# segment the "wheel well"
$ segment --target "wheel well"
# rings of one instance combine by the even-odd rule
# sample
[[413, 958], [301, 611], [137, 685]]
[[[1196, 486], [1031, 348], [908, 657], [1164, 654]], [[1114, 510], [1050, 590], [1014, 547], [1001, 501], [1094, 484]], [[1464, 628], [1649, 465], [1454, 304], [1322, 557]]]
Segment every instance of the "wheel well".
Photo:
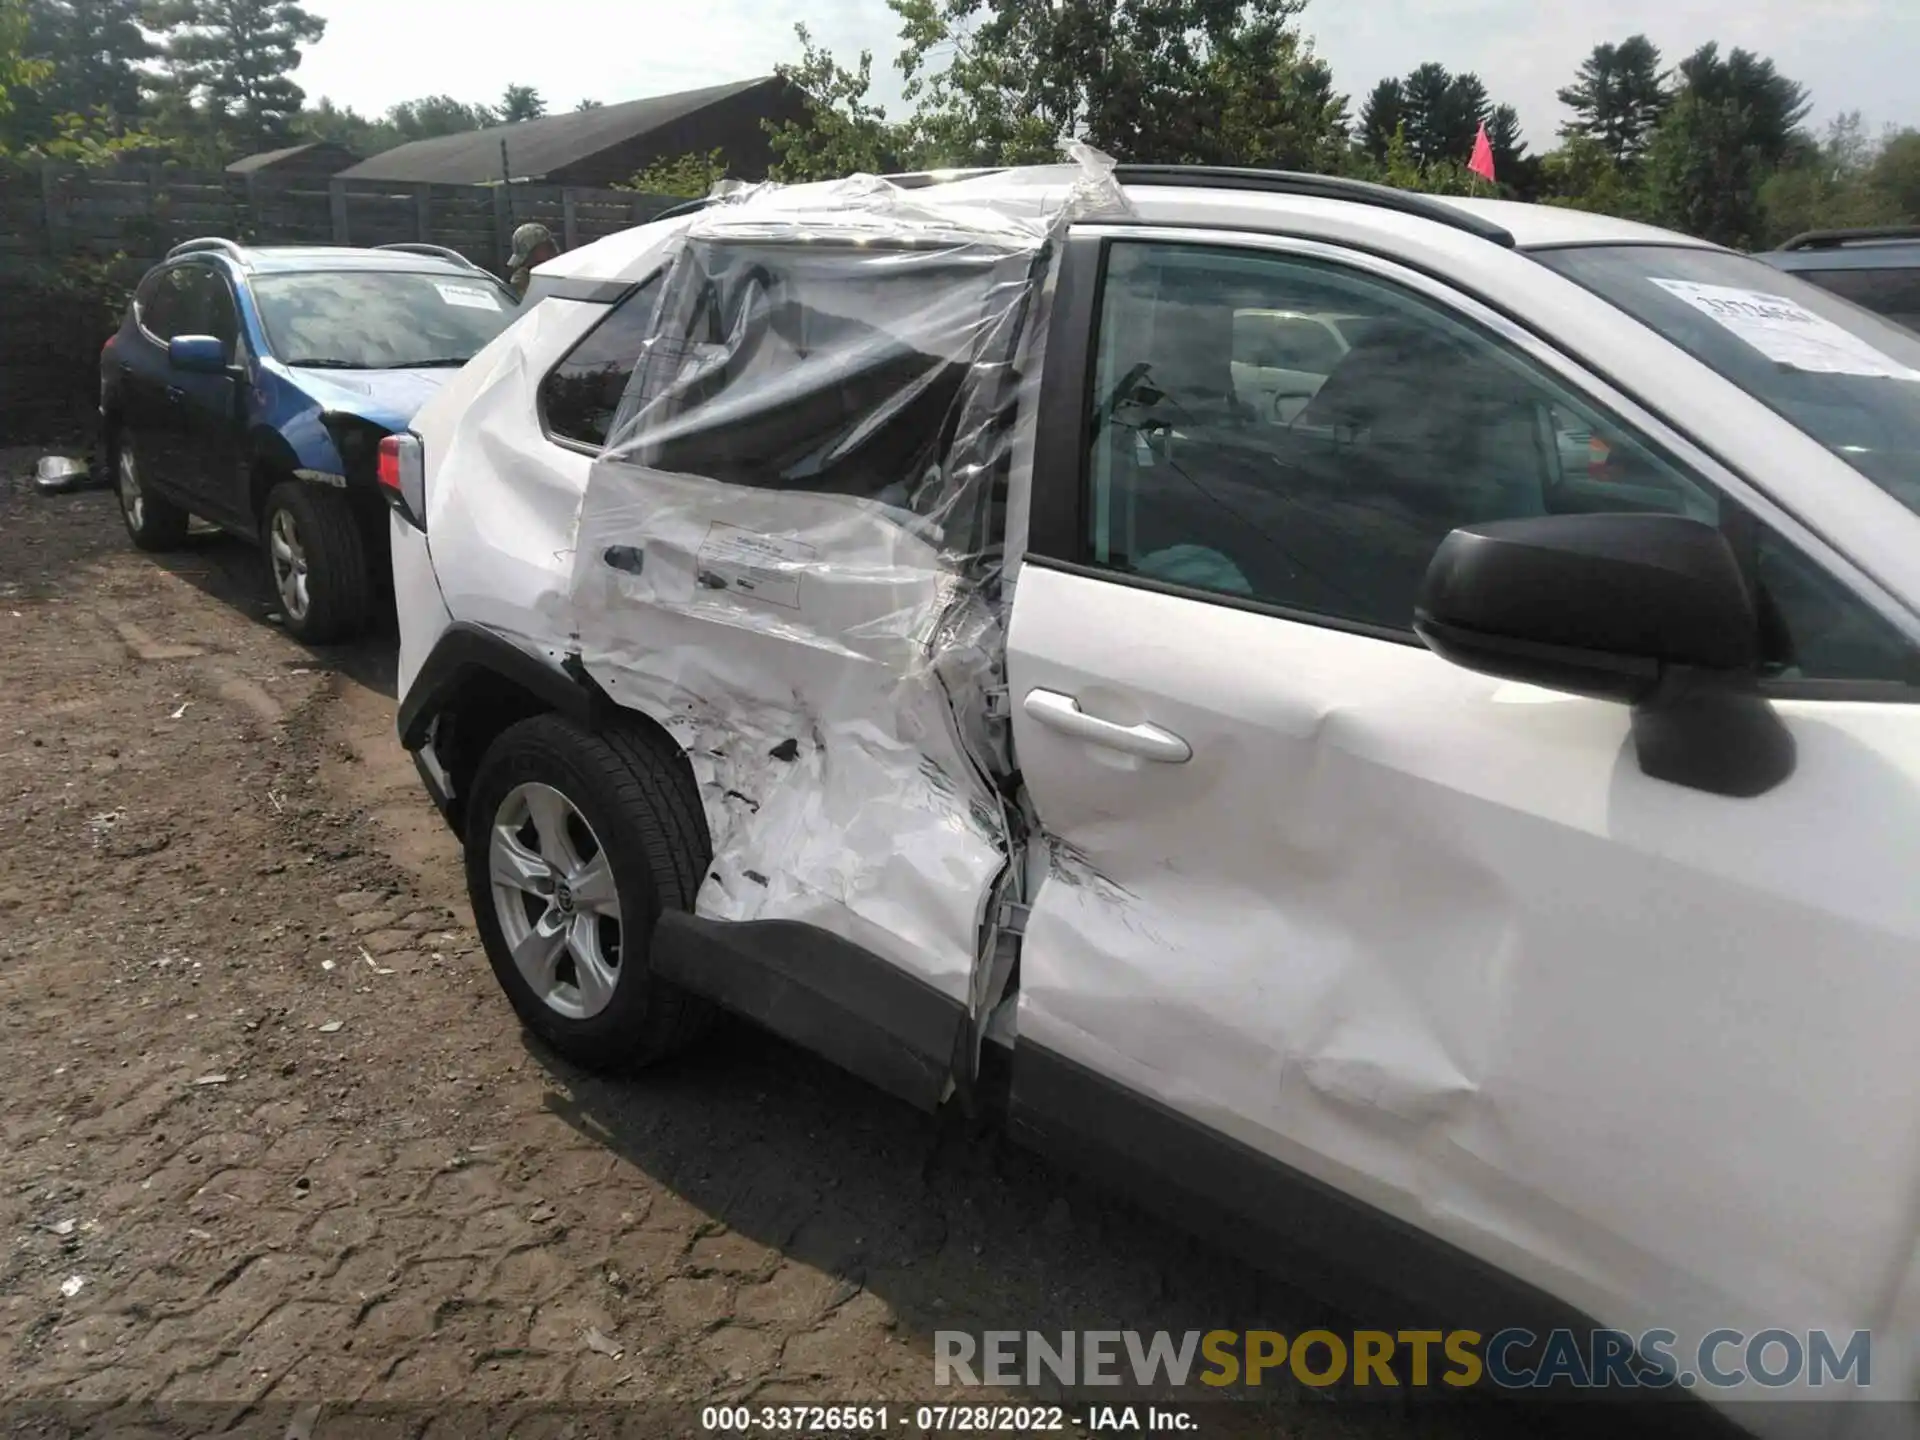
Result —
[[[498, 671], [477, 667], [467, 671], [436, 708], [432, 751], [445, 771], [452, 790], [452, 808], [448, 818], [457, 830], [464, 829], [464, 804], [486, 751], [503, 732], [521, 721], [558, 711], [552, 702]], [[643, 713], [617, 707], [596, 690], [587, 726], [596, 730], [608, 725], [619, 725], [645, 732], [651, 742], [677, 758], [691, 784], [694, 778], [690, 760], [665, 727]]]
[[264, 525], [267, 497], [280, 483], [294, 478], [290, 469], [264, 456], [255, 456], [249, 478], [249, 510], [256, 526]]

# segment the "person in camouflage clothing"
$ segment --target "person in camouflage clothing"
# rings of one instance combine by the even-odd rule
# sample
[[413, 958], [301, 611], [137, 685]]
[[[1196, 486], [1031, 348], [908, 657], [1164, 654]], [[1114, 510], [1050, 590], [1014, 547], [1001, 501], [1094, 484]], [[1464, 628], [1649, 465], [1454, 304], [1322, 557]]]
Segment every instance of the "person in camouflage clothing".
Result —
[[529, 222], [517, 228], [512, 237], [512, 252], [508, 264], [510, 287], [523, 299], [530, 284], [532, 270], [561, 253], [560, 248], [546, 226]]

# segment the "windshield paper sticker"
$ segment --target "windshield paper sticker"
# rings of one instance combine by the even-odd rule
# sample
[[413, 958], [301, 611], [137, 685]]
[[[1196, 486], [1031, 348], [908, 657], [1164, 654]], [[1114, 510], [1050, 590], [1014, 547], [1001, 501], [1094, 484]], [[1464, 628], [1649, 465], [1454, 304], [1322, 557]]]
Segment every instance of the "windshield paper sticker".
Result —
[[445, 303], [452, 306], [499, 312], [500, 307], [496, 298], [486, 290], [479, 287], [436, 282], [436, 288]]
[[1737, 288], [1655, 278], [1652, 282], [1698, 310], [1777, 363], [1808, 372], [1920, 381], [1920, 372], [1903, 366], [1859, 337], [1782, 296]]
[[799, 541], [762, 535], [722, 522], [713, 522], [696, 558], [698, 583], [705, 588], [733, 591], [786, 609], [800, 609], [799, 590], [801, 573], [816, 562], [818, 553], [815, 548]]

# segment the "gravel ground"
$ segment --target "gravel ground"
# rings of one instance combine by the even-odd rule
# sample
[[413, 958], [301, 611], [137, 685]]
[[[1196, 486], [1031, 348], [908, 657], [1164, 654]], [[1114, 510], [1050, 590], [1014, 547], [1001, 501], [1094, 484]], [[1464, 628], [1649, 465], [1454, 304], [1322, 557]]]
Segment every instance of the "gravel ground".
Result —
[[[392, 735], [393, 639], [323, 653], [300, 648], [271, 623], [252, 552], [215, 535], [164, 558], [132, 551], [107, 494], [41, 497], [23, 479], [33, 457], [0, 451], [0, 556], [0, 1401], [16, 1432], [30, 1428], [24, 1401], [218, 1404], [219, 1424], [300, 1435], [315, 1402], [403, 1402], [414, 1432], [448, 1402], [907, 1402], [932, 1400], [931, 1334], [941, 1328], [1300, 1329], [1352, 1323], [999, 1143], [908, 1110], [808, 1056], [737, 1025], [676, 1066], [620, 1084], [578, 1074], [522, 1036], [477, 950], [451, 839], [433, 815]], [[1411, 1410], [1296, 1387], [1216, 1422], [1232, 1432], [1310, 1437], [1570, 1434], [1569, 1423], [1519, 1411]], [[696, 1408], [650, 1421], [647, 1434], [698, 1432]], [[57, 1407], [31, 1422], [65, 1434], [86, 1428]]]

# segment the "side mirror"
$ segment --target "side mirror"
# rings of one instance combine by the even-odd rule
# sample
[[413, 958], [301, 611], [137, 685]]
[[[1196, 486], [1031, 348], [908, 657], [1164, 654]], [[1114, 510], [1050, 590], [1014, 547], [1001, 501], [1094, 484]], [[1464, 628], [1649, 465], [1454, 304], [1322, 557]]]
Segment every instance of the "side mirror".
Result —
[[219, 339], [212, 336], [175, 336], [168, 344], [168, 355], [171, 366], [183, 372], [207, 374], [224, 374], [229, 366], [227, 348]]
[[1429, 568], [1414, 620], [1417, 634], [1438, 655], [1469, 670], [1633, 707], [1633, 732], [1641, 768], [1649, 776], [1717, 794], [1747, 798], [1768, 791], [1792, 773], [1796, 757], [1792, 736], [1757, 689], [1762, 635], [1755, 600], [1725, 536], [1709, 524], [1671, 515], [1599, 514], [1552, 516], [1458, 528], [1442, 542]]

